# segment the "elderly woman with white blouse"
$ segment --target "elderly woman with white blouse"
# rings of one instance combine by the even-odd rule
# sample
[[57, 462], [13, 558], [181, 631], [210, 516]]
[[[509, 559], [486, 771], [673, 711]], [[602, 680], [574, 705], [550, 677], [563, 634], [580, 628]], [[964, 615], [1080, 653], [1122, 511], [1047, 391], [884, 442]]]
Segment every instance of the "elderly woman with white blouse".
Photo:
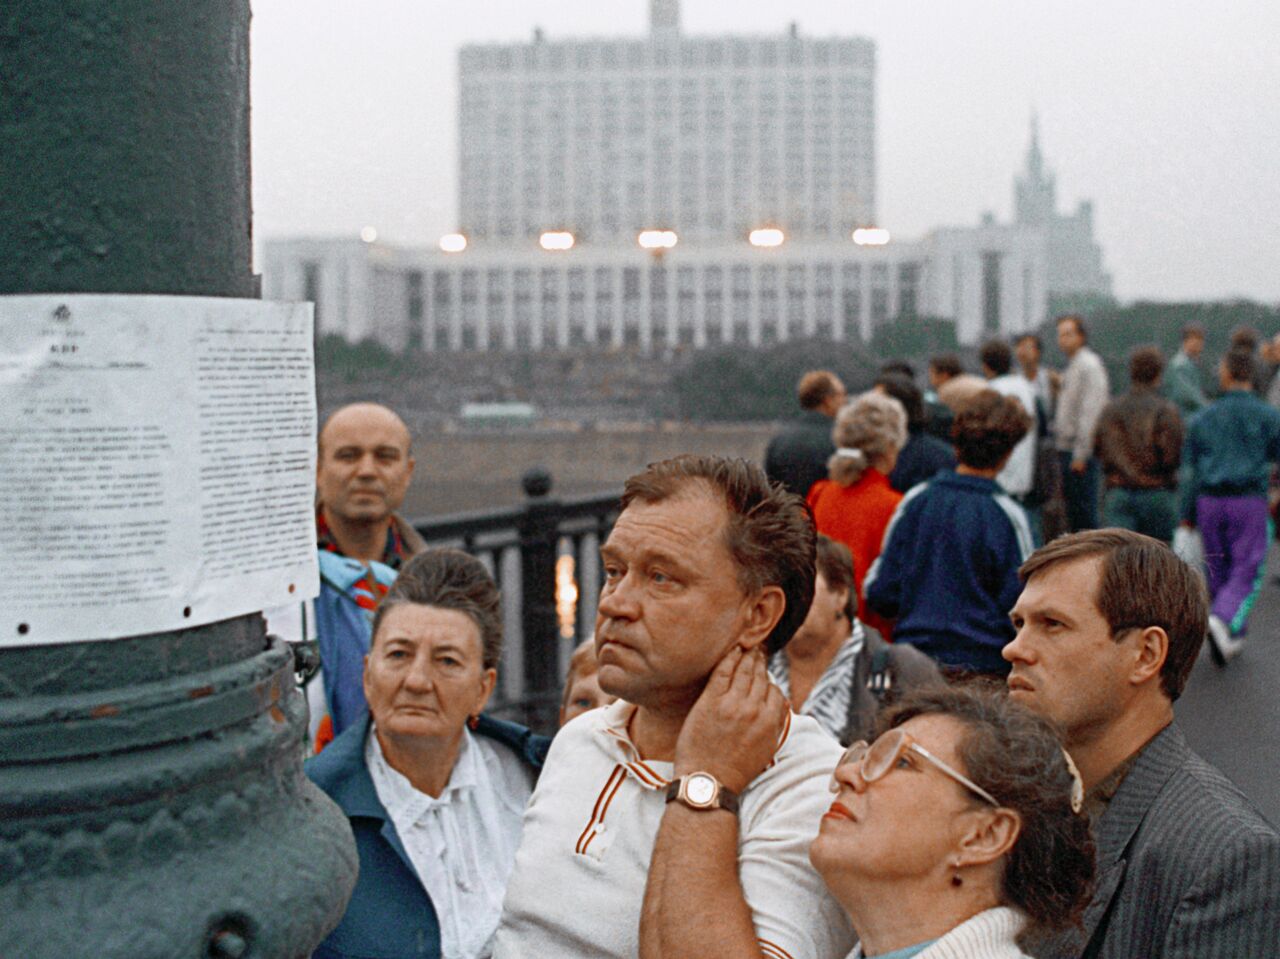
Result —
[[341, 807], [350, 820], [359, 855], [359, 877], [343, 919], [313, 955], [322, 959], [377, 956], [434, 959], [482, 959], [489, 956], [521, 831], [522, 815], [549, 742], [524, 728], [480, 715], [495, 685], [502, 635], [499, 593], [481, 562], [458, 550], [429, 550], [407, 563], [376, 612], [363, 683], [370, 714], [348, 729], [306, 764], [305, 773]]

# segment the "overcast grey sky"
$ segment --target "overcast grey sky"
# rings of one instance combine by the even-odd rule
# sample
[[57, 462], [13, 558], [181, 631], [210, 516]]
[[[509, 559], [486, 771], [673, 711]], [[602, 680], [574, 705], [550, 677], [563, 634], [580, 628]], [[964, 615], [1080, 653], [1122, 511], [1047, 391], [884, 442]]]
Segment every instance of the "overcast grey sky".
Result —
[[[973, 224], [986, 209], [1006, 220], [1011, 214], [1013, 176], [1023, 163], [1032, 108], [1040, 112], [1042, 148], [1057, 177], [1060, 210], [1092, 197], [1107, 266], [1123, 299], [1249, 298], [1280, 301], [1280, 17], [1276, 0], [881, 0], [735, 0], [682, 0], [682, 25], [686, 34], [781, 33], [792, 20], [808, 35], [864, 35], [877, 43], [877, 162], [880, 223], [906, 239], [938, 226]], [[354, 235], [370, 224], [389, 242], [432, 244], [456, 225], [456, 52], [464, 42], [527, 40], [536, 24], [550, 37], [640, 35], [647, 31], [648, 0], [258, 0], [254, 4], [252, 67], [255, 227], [257, 239], [296, 235]]]

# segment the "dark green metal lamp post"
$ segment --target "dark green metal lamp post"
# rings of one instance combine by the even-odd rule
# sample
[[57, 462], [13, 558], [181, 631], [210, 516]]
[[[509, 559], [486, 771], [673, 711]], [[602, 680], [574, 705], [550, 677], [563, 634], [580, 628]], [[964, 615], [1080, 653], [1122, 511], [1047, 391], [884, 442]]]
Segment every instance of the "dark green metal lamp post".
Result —
[[[307, 955], [340, 917], [355, 879], [355, 854], [346, 820], [300, 773], [305, 707], [294, 688], [292, 652], [267, 634], [257, 614], [187, 630], [100, 642], [0, 649], [0, 956], [10, 959], [235, 957], [261, 959]], [[253, 297], [249, 140], [249, 0], [161, 3], [138, 0], [10, 0], [0, 8], [0, 294], [96, 292]]]

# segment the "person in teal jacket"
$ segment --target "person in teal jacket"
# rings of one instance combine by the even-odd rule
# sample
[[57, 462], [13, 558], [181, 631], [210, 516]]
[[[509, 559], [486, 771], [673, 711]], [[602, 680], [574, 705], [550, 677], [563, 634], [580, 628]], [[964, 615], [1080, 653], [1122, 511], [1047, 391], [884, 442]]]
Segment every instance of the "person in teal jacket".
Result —
[[1271, 538], [1267, 490], [1274, 465], [1280, 461], [1280, 412], [1258, 397], [1253, 390], [1256, 368], [1252, 350], [1232, 349], [1224, 356], [1219, 370], [1223, 396], [1192, 421], [1185, 443], [1183, 461], [1188, 473], [1182, 508], [1183, 524], [1199, 528], [1204, 545], [1207, 579], [1212, 603], [1209, 624], [1210, 653], [1221, 666], [1240, 652], [1248, 618], [1260, 588], [1263, 568]]
[[1184, 421], [1208, 406], [1209, 401], [1204, 392], [1200, 370], [1196, 364], [1202, 354], [1205, 341], [1204, 329], [1198, 324], [1191, 324], [1183, 328], [1181, 348], [1170, 362], [1165, 372], [1165, 394], [1179, 409]]

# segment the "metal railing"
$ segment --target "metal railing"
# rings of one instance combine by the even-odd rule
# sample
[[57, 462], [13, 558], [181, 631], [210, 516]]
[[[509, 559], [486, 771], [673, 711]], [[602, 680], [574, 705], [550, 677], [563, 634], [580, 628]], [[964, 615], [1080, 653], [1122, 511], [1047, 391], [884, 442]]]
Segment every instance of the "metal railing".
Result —
[[526, 471], [521, 481], [527, 499], [522, 505], [414, 521], [413, 526], [430, 546], [458, 546], [484, 561], [502, 592], [505, 641], [497, 688], [487, 712], [520, 722], [548, 734], [556, 728], [561, 690], [568, 658], [576, 643], [593, 635], [596, 605], [602, 580], [598, 552], [618, 513], [619, 493], [613, 492], [561, 500], [550, 496], [552, 477], [544, 469]]

